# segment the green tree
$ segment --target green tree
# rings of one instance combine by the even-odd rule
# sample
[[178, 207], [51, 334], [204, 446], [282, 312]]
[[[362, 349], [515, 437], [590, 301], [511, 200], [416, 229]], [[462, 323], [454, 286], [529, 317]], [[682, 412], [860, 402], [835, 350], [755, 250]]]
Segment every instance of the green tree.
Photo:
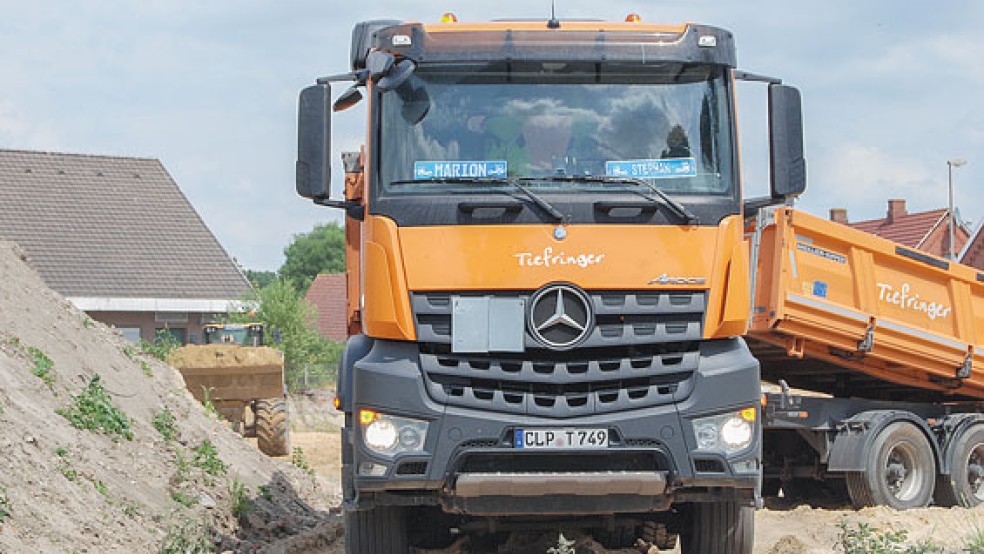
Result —
[[[308, 302], [289, 279], [279, 279], [253, 293], [249, 301], [256, 306], [255, 313], [229, 313], [229, 319], [234, 322], [262, 321], [267, 325], [266, 342], [284, 353], [286, 377], [289, 385], [302, 382], [305, 373], [314, 380], [322, 381], [335, 375], [342, 348], [341, 344], [322, 337], [315, 326], [317, 318], [316, 308]], [[273, 342], [274, 330], [280, 335], [280, 343]]]
[[245, 275], [251, 284], [257, 289], [262, 289], [277, 279], [277, 274], [275, 271], [261, 270], [246, 270]]
[[279, 271], [279, 278], [293, 281], [298, 291], [306, 291], [315, 277], [321, 273], [339, 273], [345, 271], [345, 238], [344, 229], [336, 222], [316, 226], [311, 232], [295, 235], [291, 244], [284, 249], [285, 261]]

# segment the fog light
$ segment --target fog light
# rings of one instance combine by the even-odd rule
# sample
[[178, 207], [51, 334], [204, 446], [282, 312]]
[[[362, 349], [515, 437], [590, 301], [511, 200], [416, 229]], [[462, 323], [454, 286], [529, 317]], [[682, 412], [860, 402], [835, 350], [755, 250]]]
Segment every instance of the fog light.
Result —
[[383, 464], [379, 464], [370, 462], [363, 462], [359, 464], [359, 475], [362, 476], [380, 477], [385, 476], [387, 470], [387, 466]]
[[717, 445], [718, 435], [718, 427], [712, 423], [706, 423], [698, 427], [696, 432], [698, 447], [702, 449], [712, 449]]

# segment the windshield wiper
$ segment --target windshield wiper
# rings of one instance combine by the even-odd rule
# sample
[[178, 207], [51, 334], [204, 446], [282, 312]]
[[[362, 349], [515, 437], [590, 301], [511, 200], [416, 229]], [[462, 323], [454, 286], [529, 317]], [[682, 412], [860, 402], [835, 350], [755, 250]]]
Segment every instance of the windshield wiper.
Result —
[[563, 222], [565, 218], [564, 214], [548, 202], [524, 185], [517, 179], [497, 179], [470, 177], [446, 177], [442, 178], [434, 178], [392, 181], [391, 184], [415, 184], [419, 183], [444, 184], [481, 184], [508, 185], [520, 191], [534, 203], [558, 222]]
[[667, 207], [672, 212], [687, 223], [697, 224], [699, 220], [698, 216], [692, 212], [685, 206], [672, 198], [656, 186], [642, 179], [630, 177], [606, 176], [598, 176], [554, 175], [541, 177], [527, 177], [519, 180], [524, 181], [569, 182], [608, 183], [621, 183], [639, 186], [647, 188], [658, 196], [658, 200], [636, 191], [639, 195], [652, 201], [656, 201]]

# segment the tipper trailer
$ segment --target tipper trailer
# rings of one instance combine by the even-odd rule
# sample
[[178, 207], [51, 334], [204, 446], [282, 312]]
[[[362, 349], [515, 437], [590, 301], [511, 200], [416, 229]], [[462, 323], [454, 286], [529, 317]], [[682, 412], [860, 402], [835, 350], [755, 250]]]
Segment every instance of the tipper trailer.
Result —
[[[885, 505], [906, 508], [936, 504], [974, 506], [984, 501], [984, 372], [984, 283], [984, 272], [789, 208], [768, 208], [761, 211], [749, 239], [752, 250], [753, 315], [747, 339], [762, 368], [763, 379], [784, 384], [783, 392], [765, 395], [764, 442], [765, 493], [775, 493], [780, 484], [788, 497], [805, 499], [847, 493], [855, 506]], [[819, 395], [791, 394], [788, 386], [823, 393]]]
[[[750, 553], [755, 509], [765, 492], [795, 496], [845, 485], [856, 504], [922, 505], [936, 492], [937, 501], [968, 505], [980, 502], [982, 430], [974, 401], [980, 394], [971, 303], [982, 285], [974, 271], [916, 252], [897, 253], [885, 242], [784, 207], [806, 187], [799, 92], [777, 79], [737, 71], [731, 33], [704, 25], [650, 25], [631, 15], [626, 21], [510, 21], [459, 23], [449, 14], [440, 23], [362, 22], [353, 31], [350, 72], [322, 78], [300, 93], [297, 193], [345, 212], [350, 337], [340, 364], [336, 406], [345, 413], [342, 447], [347, 550], [357, 553], [397, 553], [449, 545], [460, 534], [584, 527], [609, 547], [626, 546], [639, 536], [667, 549], [679, 541], [684, 553]], [[737, 80], [763, 82], [769, 90], [770, 197], [742, 199], [733, 90]], [[367, 98], [369, 126], [363, 150], [344, 154], [345, 200], [330, 199], [330, 112], [348, 108]], [[762, 396], [759, 376], [783, 383], [781, 392]], [[354, 83], [332, 103], [330, 85]], [[826, 396], [793, 395], [790, 383]], [[938, 348], [907, 359], [907, 349]]]

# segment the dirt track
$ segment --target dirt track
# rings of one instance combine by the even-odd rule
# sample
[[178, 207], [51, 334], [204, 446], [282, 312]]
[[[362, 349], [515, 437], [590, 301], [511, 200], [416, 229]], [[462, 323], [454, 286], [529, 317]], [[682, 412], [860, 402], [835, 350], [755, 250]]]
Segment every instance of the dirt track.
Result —
[[[756, 541], [755, 554], [825, 554], [842, 551], [837, 548], [840, 521], [855, 527], [859, 523], [864, 523], [884, 531], [906, 529], [910, 543], [930, 540], [942, 546], [954, 548], [957, 553], [970, 536], [984, 528], [984, 506], [974, 510], [931, 508], [900, 512], [885, 508], [870, 508], [859, 511], [851, 509], [813, 509], [806, 505], [787, 509], [767, 509], [758, 511], [756, 519]], [[302, 447], [310, 466], [319, 474], [329, 479], [339, 479], [340, 459], [338, 450], [339, 436], [337, 431], [324, 430], [317, 432], [293, 432], [292, 445]], [[592, 545], [581, 547], [590, 553], [605, 552]], [[617, 551], [617, 552], [639, 554], [639, 549]], [[593, 542], [584, 537], [580, 542], [586, 546]], [[545, 548], [530, 552], [544, 553]], [[544, 544], [542, 539], [530, 543]]]

